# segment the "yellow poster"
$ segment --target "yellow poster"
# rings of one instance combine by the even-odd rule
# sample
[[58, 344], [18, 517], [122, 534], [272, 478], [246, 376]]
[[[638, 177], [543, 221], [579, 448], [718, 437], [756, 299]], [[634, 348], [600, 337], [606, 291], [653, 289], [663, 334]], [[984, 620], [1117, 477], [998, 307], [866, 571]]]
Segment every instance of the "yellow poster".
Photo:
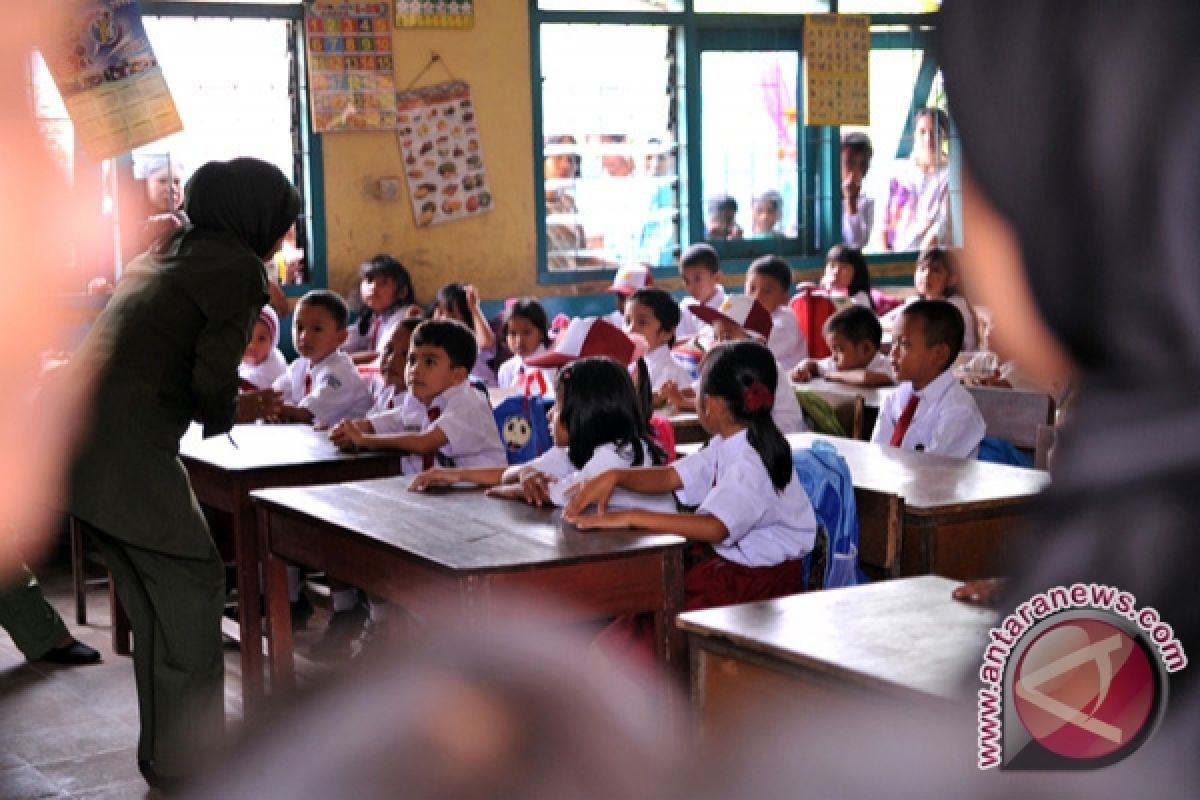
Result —
[[473, 26], [474, 0], [395, 0], [395, 20], [397, 28], [469, 28]]
[[868, 125], [870, 104], [869, 83], [870, 21], [867, 15], [830, 14], [808, 16], [805, 21], [804, 40], [805, 125]]

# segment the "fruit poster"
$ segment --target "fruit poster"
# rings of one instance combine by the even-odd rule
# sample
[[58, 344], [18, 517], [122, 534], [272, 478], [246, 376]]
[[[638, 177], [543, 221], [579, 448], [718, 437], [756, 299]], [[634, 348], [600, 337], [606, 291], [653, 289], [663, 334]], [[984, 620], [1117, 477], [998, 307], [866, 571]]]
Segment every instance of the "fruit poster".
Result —
[[341, 4], [319, 3], [308, 7], [305, 16], [311, 108], [313, 130], [319, 133], [334, 132], [394, 130], [395, 126], [395, 87], [390, 4], [385, 2]]
[[57, 38], [43, 47], [43, 55], [74, 127], [76, 139], [89, 156], [97, 160], [110, 158], [182, 130], [183, 126], [141, 21], [141, 14], [136, 0], [72, 0], [71, 23], [62, 29]]
[[474, 0], [395, 0], [395, 16], [397, 28], [469, 28], [473, 26], [474, 8]]
[[469, 85], [462, 81], [454, 81], [408, 91], [397, 95], [397, 129], [415, 221], [421, 227], [476, 215], [490, 210], [493, 202], [485, 171], [479, 131]]
[[865, 15], [840, 14], [809, 15], [805, 18], [804, 33], [805, 122], [809, 125], [869, 125], [870, 100], [869, 86], [870, 18]]

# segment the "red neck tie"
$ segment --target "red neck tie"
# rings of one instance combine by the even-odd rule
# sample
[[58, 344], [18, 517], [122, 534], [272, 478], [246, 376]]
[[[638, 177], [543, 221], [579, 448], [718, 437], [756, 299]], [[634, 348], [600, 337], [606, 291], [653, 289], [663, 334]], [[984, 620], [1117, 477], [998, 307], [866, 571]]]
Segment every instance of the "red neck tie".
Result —
[[920, 398], [914, 393], [909, 398], [894, 428], [889, 444], [895, 447], [902, 446], [902, 442], [913, 419]]
[[376, 350], [378, 345], [378, 336], [382, 321], [380, 316], [375, 315], [371, 323], [369, 332], [370, 342], [369, 350]]
[[311, 370], [307, 370], [305, 374], [305, 391], [304, 396], [307, 397], [311, 393], [313, 386], [312, 374]]
[[[434, 466], [436, 453], [426, 453], [423, 457], [423, 469], [428, 470]], [[441, 410], [436, 407], [430, 407], [427, 412], [427, 416], [430, 423], [436, 421], [440, 416]]]

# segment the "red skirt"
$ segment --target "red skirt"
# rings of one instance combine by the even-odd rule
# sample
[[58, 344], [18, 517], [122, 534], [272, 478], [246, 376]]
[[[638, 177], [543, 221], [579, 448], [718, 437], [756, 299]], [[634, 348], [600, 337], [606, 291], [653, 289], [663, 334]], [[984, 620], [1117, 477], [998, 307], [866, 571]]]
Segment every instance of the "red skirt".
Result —
[[[801, 558], [768, 567], [746, 567], [715, 555], [684, 569], [684, 610], [688, 611], [764, 600], [800, 593], [803, 589], [803, 566]], [[635, 662], [643, 666], [653, 664], [656, 657], [653, 614], [619, 616], [599, 634], [593, 644], [612, 660]]]

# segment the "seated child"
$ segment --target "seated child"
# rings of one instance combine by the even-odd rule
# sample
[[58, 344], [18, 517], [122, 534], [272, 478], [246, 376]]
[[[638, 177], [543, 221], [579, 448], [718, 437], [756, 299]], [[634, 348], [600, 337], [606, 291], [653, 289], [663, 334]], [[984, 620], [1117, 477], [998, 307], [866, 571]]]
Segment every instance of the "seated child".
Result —
[[985, 433], [985, 424], [970, 393], [960, 385], [951, 368], [957, 358], [963, 338], [962, 315], [950, 304], [935, 300], [919, 300], [905, 306], [896, 323], [890, 357], [900, 387], [883, 401], [871, 438], [872, 442], [950, 456], [974, 458]]
[[348, 310], [342, 298], [329, 290], [313, 290], [304, 295], [296, 307], [293, 317], [293, 342], [299, 356], [272, 386], [282, 394], [283, 407], [276, 421], [311, 423], [328, 427], [347, 418], [363, 415], [372, 405], [371, 394], [359, 375], [351, 358], [339, 349], [347, 337]]
[[[711, 323], [717, 343], [755, 339], [761, 342], [766, 342], [772, 327], [771, 316], [761, 304], [746, 295], [728, 297], [720, 310], [698, 309], [697, 313]], [[777, 427], [784, 433], [805, 432], [807, 428], [802, 409], [788, 380], [776, 381], [772, 415]], [[669, 382], [664, 385], [662, 391], [667, 403], [679, 410], [695, 410], [700, 381], [691, 386], [685, 387]], [[788, 374], [777, 363], [776, 367], [780, 375]]]
[[435, 465], [504, 467], [508, 462], [487, 397], [474, 388], [468, 379], [476, 354], [475, 337], [464, 325], [454, 320], [443, 319], [423, 322], [413, 333], [407, 359], [406, 380], [410, 399], [406, 406], [365, 420], [349, 420], [331, 429], [330, 438], [342, 449], [392, 449], [411, 453], [401, 462], [404, 474], [416, 474]]
[[684, 288], [688, 295], [679, 303], [681, 313], [680, 322], [676, 329], [676, 336], [681, 341], [693, 339], [705, 331], [707, 324], [694, 315], [693, 308], [697, 305], [703, 305], [714, 309], [720, 307], [727, 295], [722, 285], [719, 256], [713, 247], [705, 243], [697, 243], [688, 247], [683, 253], [680, 260], [680, 271]]
[[482, 310], [478, 294], [474, 286], [457, 283], [448, 283], [440, 288], [436, 295], [432, 316], [434, 320], [456, 320], [473, 332], [477, 342], [477, 355], [470, 374], [482, 381], [485, 386], [493, 387], [497, 386], [495, 371], [496, 341], [494, 332]]
[[514, 355], [501, 365], [497, 373], [497, 385], [501, 388], [525, 388], [528, 382], [534, 394], [551, 395], [554, 385], [555, 374], [553, 369], [541, 369], [525, 365], [524, 359], [545, 353], [549, 343], [548, 322], [545, 310], [535, 298], [529, 297], [515, 301], [507, 312], [503, 327], [504, 336], [508, 346]]
[[853, 305], [839, 311], [827, 319], [823, 327], [823, 333], [831, 353], [829, 357], [822, 359], [805, 359], [792, 372], [791, 379], [801, 382], [820, 377], [833, 381], [860, 386], [891, 386], [894, 382], [889, 359], [879, 351], [882, 335], [880, 323], [874, 313], [861, 305]]
[[[417, 475], [410, 488], [415, 491], [465, 481], [491, 487], [489, 495], [523, 500], [534, 505], [565, 505], [565, 490], [610, 468], [663, 465], [665, 456], [649, 433], [632, 380], [626, 368], [608, 356], [581, 358], [561, 368], [557, 379], [555, 407], [549, 412], [555, 447], [530, 462], [505, 468], [435, 468]], [[610, 505], [673, 511], [676, 505], [670, 495], [637, 495], [617, 490]]]
[[[611, 469], [574, 487], [562, 517], [584, 530], [637, 528], [674, 533], [712, 548], [703, 548], [707, 557], [684, 569], [684, 608], [689, 610], [767, 599], [801, 591], [802, 559], [813, 547], [817, 526], [813, 508], [795, 472], [789, 444], [775, 424], [770, 411], [780, 378], [771, 352], [755, 341], [721, 343], [707, 353], [701, 365], [701, 423], [713, 437], [708, 446], [670, 466]], [[638, 509], [614, 510], [609, 505], [616, 489], [649, 494], [674, 492], [682, 504], [697, 507], [695, 514]], [[601, 647], [649, 650], [645, 636], [654, 629], [642, 619], [621, 618], [601, 635]]]
[[772, 325], [767, 345], [785, 371], [785, 375], [808, 354], [807, 346], [795, 315], [788, 304], [793, 278], [791, 269], [783, 259], [777, 256], [763, 256], [751, 263], [746, 275], [745, 294], [760, 303], [770, 313]]
[[680, 309], [667, 291], [657, 288], [646, 288], [635, 292], [626, 304], [625, 329], [627, 333], [639, 335], [646, 341], [647, 351], [643, 357], [649, 374], [652, 392], [657, 393], [668, 379], [684, 385], [691, 383], [691, 372], [672, 357], [671, 348], [675, 342], [675, 331], [680, 319]]
[[604, 318], [616, 327], [623, 328], [625, 324], [625, 306], [628, 297], [638, 290], [653, 286], [653, 275], [645, 265], [635, 264], [620, 267], [614, 276], [613, 284], [606, 290], [614, 295], [616, 310]]
[[399, 261], [387, 254], [379, 254], [360, 265], [360, 291], [363, 307], [359, 317], [343, 349], [350, 354], [356, 364], [372, 364], [376, 362], [400, 319], [407, 316], [408, 309], [414, 302], [414, 290], [409, 273]]
[[[949, 252], [939, 247], [929, 247], [920, 252], [914, 269], [914, 284], [917, 294], [907, 302], [926, 300], [943, 300], [951, 304], [959, 311], [964, 323], [963, 351], [972, 352], [979, 349], [978, 320], [970, 304], [960, 291], [958, 276]], [[881, 317], [881, 323], [885, 331], [892, 331], [896, 320], [906, 307], [902, 305]]]
[[861, 251], [844, 245], [836, 245], [828, 251], [825, 270], [820, 284], [822, 288], [832, 293], [834, 297], [848, 297], [851, 303], [865, 307], [874, 312], [876, 309], [872, 298], [869, 268]]
[[380, 357], [379, 374], [372, 379], [369, 385], [374, 402], [367, 414], [368, 419], [375, 414], [384, 413], [402, 406], [407, 396], [407, 384], [405, 378], [407, 356], [413, 331], [424, 321], [415, 317], [404, 317], [394, 328], [391, 335], [385, 343]]
[[241, 363], [238, 370], [241, 391], [250, 391], [270, 389], [278, 378], [287, 371], [288, 364], [279, 348], [279, 322], [277, 314], [269, 305], [265, 305], [260, 312], [254, 326]]

